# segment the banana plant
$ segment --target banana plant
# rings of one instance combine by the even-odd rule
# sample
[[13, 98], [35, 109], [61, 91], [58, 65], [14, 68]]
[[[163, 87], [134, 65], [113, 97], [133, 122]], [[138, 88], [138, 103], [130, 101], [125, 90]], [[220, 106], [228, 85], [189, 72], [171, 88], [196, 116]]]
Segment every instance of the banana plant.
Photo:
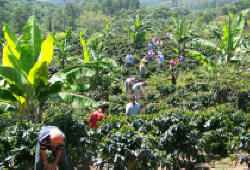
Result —
[[[217, 63], [228, 63], [236, 59], [234, 58], [240, 53], [238, 52], [242, 52], [241, 47], [242, 49], [242, 42], [243, 38], [242, 35], [244, 28], [246, 19], [246, 15], [249, 11], [249, 9], [248, 9], [241, 12], [238, 17], [234, 19], [232, 12], [228, 14], [228, 19], [227, 24], [224, 20], [221, 27], [223, 28], [221, 32], [220, 29], [212, 29], [212, 30], [214, 34], [217, 39], [217, 43], [216, 41], [214, 42], [209, 40], [201, 39], [197, 39], [192, 42], [194, 44], [215, 49], [220, 56], [217, 60], [218, 60]], [[244, 56], [244, 54], [240, 56]]]
[[[67, 61], [68, 51], [71, 47], [71, 45], [68, 45], [68, 41], [69, 41], [72, 35], [71, 27], [68, 27], [67, 32], [60, 37], [61, 36], [57, 37], [59, 36], [54, 36], [55, 41], [55, 45], [56, 45], [59, 51], [59, 55], [60, 65], [63, 70], [65, 67], [65, 62]], [[63, 38], [61, 41], [60, 38]]]
[[138, 12], [137, 18], [134, 25], [130, 31], [129, 29], [130, 38], [132, 39], [135, 46], [135, 48], [141, 48], [143, 44], [147, 41], [147, 32], [149, 29], [147, 26], [147, 22], [144, 22], [142, 21], [140, 12]]
[[[75, 94], [69, 91], [63, 91], [64, 82], [62, 80], [54, 81], [48, 78], [48, 64], [52, 61], [53, 53], [53, 44], [54, 40], [52, 35], [48, 35], [46, 40], [43, 40], [40, 29], [36, 21], [35, 16], [30, 16], [20, 40], [19, 38], [18, 40], [7, 24], [3, 28], [4, 36], [6, 43], [3, 52], [3, 59], [2, 64], [0, 67], [0, 74], [7, 83], [3, 86], [0, 87], [0, 101], [12, 104], [16, 106], [17, 112], [22, 113], [21, 115], [25, 114], [34, 121], [38, 119], [41, 123], [41, 106], [49, 99], [61, 101], [78, 106], [92, 106], [97, 104], [89, 98]], [[78, 76], [79, 74], [92, 76], [91, 75], [94, 71], [87, 69], [73, 72], [72, 69], [67, 70], [73, 74], [70, 75]]]
[[172, 20], [174, 25], [173, 26], [172, 33], [172, 37], [169, 37], [177, 44], [178, 48], [178, 57], [182, 51], [185, 56], [184, 51], [185, 53], [186, 43], [191, 40], [192, 36], [192, 21], [187, 22], [182, 20], [179, 20], [177, 16], [174, 13], [172, 16]]
[[[110, 71], [114, 68], [118, 67], [117, 66], [117, 63], [113, 60], [106, 57], [102, 50], [102, 44], [101, 42], [98, 46], [98, 52], [96, 53], [86, 45], [84, 37], [81, 35], [83, 34], [81, 31], [80, 36], [80, 40], [83, 47], [84, 55], [84, 64], [82, 64], [79, 66], [78, 66], [79, 68], [86, 67], [84, 68], [94, 69], [96, 73], [95, 74], [92, 78], [92, 80], [90, 86], [92, 90], [96, 90], [97, 87], [101, 85], [101, 83], [98, 84], [98, 81], [102, 80], [102, 77], [105, 70], [106, 72], [104, 73], [106, 73], [110, 72], [109, 74], [112, 75]], [[112, 76], [110, 77], [115, 77], [113, 76]]]

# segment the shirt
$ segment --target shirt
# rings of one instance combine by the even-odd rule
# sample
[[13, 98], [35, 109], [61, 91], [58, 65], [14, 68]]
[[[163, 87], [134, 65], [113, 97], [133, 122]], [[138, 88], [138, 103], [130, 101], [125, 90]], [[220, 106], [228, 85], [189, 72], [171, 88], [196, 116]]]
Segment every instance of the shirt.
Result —
[[104, 119], [102, 118], [105, 118], [104, 112], [103, 114], [101, 111], [95, 111], [97, 112], [93, 112], [90, 116], [89, 120], [88, 118], [88, 123], [91, 123], [91, 128], [96, 129], [97, 129], [98, 125], [97, 127], [97, 121], [100, 121]]
[[175, 61], [171, 60], [170, 63], [171, 68], [172, 67], [176, 65]]
[[134, 93], [136, 98], [139, 99], [141, 98], [141, 90], [143, 90], [141, 86], [142, 83], [136, 83], [133, 87]]
[[151, 43], [148, 44], [148, 49], [151, 50], [153, 49], [154, 45]]
[[143, 58], [140, 63], [140, 64], [139, 68], [142, 69], [140, 68], [145, 67], [145, 64], [147, 60], [145, 59], [147, 58]]
[[126, 62], [128, 63], [132, 63], [133, 61], [133, 59], [131, 55], [127, 55], [126, 58]]
[[160, 55], [159, 59], [159, 63], [163, 63], [164, 61], [164, 55]]
[[129, 102], [126, 106], [126, 114], [130, 116], [134, 115], [138, 115], [140, 112], [140, 104], [136, 103], [134, 104], [130, 102], [130, 104]]
[[[47, 127], [42, 127], [42, 128], [39, 134], [39, 138], [40, 150], [56, 150], [60, 149], [60, 150], [64, 148], [65, 140], [66, 140], [65, 135], [58, 127], [52, 126], [45, 126]], [[57, 133], [61, 133], [64, 137], [64, 143], [61, 143], [63, 144], [57, 146], [57, 148], [53, 149], [52, 147], [52, 143], [50, 137], [52, 129], [54, 132], [55, 130], [59, 132]]]

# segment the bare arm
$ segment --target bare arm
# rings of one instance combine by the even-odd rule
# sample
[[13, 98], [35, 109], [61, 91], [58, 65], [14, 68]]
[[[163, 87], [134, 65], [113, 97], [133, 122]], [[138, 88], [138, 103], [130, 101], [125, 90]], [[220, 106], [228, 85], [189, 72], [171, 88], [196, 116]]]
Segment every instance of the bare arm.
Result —
[[56, 166], [57, 165], [62, 153], [62, 150], [60, 149], [58, 149], [56, 154], [56, 158], [53, 164], [54, 165]]
[[41, 153], [44, 164], [48, 170], [50, 170], [50, 169], [47, 158], [46, 151], [47, 150], [40, 150], [40, 154]]

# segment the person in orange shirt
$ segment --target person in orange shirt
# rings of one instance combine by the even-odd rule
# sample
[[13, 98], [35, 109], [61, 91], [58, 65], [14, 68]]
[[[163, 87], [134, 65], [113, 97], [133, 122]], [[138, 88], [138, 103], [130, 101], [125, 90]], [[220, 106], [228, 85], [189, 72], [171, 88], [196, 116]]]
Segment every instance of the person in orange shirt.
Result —
[[98, 128], [97, 122], [100, 121], [101, 121], [107, 117], [103, 114], [107, 112], [109, 108], [109, 104], [106, 102], [105, 102], [100, 105], [98, 110], [92, 113], [87, 121], [89, 124], [91, 128], [96, 129]]

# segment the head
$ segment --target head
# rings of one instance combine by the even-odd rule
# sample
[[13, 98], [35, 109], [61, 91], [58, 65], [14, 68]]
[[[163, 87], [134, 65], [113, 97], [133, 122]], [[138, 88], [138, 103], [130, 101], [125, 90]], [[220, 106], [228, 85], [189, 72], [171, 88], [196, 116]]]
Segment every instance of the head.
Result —
[[99, 109], [101, 109], [103, 113], [107, 112], [109, 108], [109, 103], [107, 102], [102, 103], [99, 107]]
[[65, 136], [57, 130], [53, 130], [52, 132], [51, 130], [50, 137], [51, 143], [53, 148], [55, 148], [59, 146], [59, 145], [63, 145], [65, 140]]
[[142, 82], [142, 84], [140, 84], [144, 87], [147, 86], [146, 82], [144, 82], [146, 81]]
[[134, 85], [136, 81], [136, 80], [133, 76], [131, 79], [131, 81]]
[[130, 102], [134, 104], [135, 104], [136, 101], [135, 96], [131, 96], [130, 98]]

